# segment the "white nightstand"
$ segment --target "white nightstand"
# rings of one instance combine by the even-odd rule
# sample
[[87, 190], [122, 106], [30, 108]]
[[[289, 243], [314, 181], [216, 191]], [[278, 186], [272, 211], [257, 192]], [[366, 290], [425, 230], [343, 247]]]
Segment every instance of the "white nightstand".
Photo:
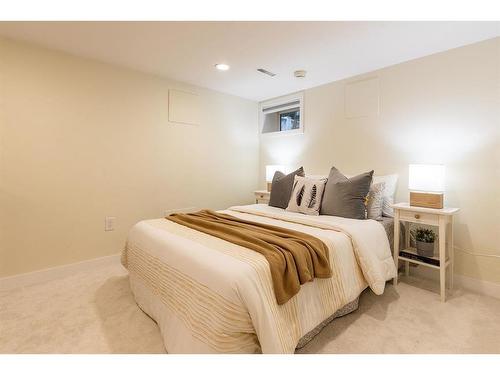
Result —
[[[440, 287], [441, 301], [444, 302], [446, 297], [446, 272], [448, 272], [449, 278], [449, 288], [453, 289], [453, 267], [454, 259], [453, 236], [453, 221], [454, 215], [460, 210], [457, 208], [452, 208], [434, 209], [410, 206], [408, 203], [400, 203], [392, 205], [394, 212], [394, 259], [397, 269], [399, 260], [405, 261], [405, 273], [409, 276], [409, 262], [440, 270]], [[409, 223], [415, 223], [429, 225], [438, 227], [438, 246], [439, 256], [432, 258], [437, 265], [427, 263], [400, 255], [400, 221], [406, 222], [405, 229], [405, 244], [404, 249], [411, 253], [416, 253], [415, 249], [410, 248], [410, 242]], [[393, 280], [394, 285], [397, 285], [398, 275]]]
[[270, 193], [269, 191], [265, 190], [256, 190], [255, 192], [254, 190], [256, 204], [257, 203], [269, 203]]

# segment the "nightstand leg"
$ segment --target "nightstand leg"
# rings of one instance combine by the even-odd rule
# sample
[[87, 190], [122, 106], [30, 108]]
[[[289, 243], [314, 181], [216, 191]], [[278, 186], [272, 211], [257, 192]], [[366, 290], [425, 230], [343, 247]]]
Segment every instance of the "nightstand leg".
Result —
[[394, 259], [396, 271], [395, 277], [393, 279], [393, 285], [397, 285], [398, 279], [398, 270], [399, 260], [398, 262], [399, 254], [400, 232], [400, 215], [399, 210], [395, 210], [394, 225], [394, 250], [393, 248], [394, 255]]
[[[410, 222], [406, 222], [404, 223], [405, 231], [405, 247], [407, 250], [410, 246]], [[405, 275], [408, 277], [410, 273], [410, 262], [406, 261], [405, 264]]]
[[453, 290], [454, 274], [454, 245], [453, 220], [453, 216], [450, 217], [449, 230], [449, 249], [450, 269], [449, 271], [450, 275], [449, 288]]
[[445, 303], [446, 297], [446, 291], [445, 287], [446, 283], [446, 264], [445, 266], [446, 260], [446, 218], [443, 216], [439, 216], [439, 247], [440, 269], [440, 287], [441, 301]]

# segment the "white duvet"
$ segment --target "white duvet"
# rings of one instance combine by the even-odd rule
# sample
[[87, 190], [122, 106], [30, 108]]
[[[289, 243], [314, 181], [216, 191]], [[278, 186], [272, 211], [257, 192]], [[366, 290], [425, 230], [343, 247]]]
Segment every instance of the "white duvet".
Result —
[[395, 269], [386, 233], [382, 225], [374, 220], [357, 220], [323, 215], [309, 216], [263, 205], [234, 206], [222, 212], [248, 220], [275, 225], [308, 233], [319, 238], [329, 247], [333, 276], [329, 279], [317, 279], [301, 286], [299, 293], [283, 305], [277, 305], [272, 286], [269, 264], [259, 253], [163, 219], [141, 221], [131, 229], [123, 255], [123, 262], [129, 270], [131, 287], [139, 306], [159, 324], [167, 351], [171, 353], [199, 353], [236, 352], [293, 353], [299, 339], [340, 308], [357, 298], [367, 284], [377, 294], [383, 293], [386, 281], [394, 277]]

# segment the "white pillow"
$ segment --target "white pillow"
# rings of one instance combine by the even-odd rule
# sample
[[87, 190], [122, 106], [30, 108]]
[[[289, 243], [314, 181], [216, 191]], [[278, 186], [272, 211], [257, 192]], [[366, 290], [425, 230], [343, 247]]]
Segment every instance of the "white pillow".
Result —
[[328, 175], [306, 175], [305, 177], [307, 178], [314, 179], [328, 179]]
[[380, 221], [382, 220], [383, 212], [383, 204], [384, 198], [383, 193], [385, 189], [385, 182], [381, 181], [383, 182], [372, 183], [367, 197], [366, 209], [367, 211], [367, 218]]
[[327, 179], [316, 179], [298, 176], [296, 174], [294, 181], [292, 192], [288, 205], [286, 209], [287, 211], [303, 213], [309, 215], [319, 215], [323, 194]]
[[393, 175], [375, 176], [373, 177], [372, 184], [380, 183], [381, 182], [385, 182], [385, 188], [383, 192], [383, 198], [384, 196], [383, 203], [382, 212], [383, 216], [392, 217], [394, 216], [394, 212], [391, 206], [394, 202], [394, 198], [396, 191], [398, 179], [398, 174], [391, 174]]

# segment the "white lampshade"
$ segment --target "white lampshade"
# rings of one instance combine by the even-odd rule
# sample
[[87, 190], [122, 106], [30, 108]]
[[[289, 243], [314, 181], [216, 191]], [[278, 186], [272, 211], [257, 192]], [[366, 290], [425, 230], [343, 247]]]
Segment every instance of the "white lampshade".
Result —
[[282, 173], [286, 173], [287, 169], [287, 167], [283, 165], [267, 165], [266, 168], [266, 182], [272, 182], [272, 180], [276, 171], [281, 171]]
[[445, 166], [443, 165], [409, 164], [409, 183], [408, 188], [413, 191], [434, 192], [444, 192], [445, 188]]

